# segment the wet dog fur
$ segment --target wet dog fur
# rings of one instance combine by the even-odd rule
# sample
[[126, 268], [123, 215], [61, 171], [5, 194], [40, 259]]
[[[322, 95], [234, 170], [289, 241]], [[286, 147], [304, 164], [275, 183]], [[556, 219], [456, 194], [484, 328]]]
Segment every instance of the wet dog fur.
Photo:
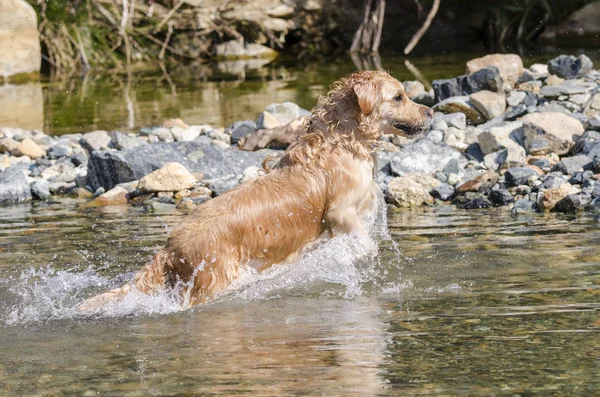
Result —
[[112, 300], [118, 300], [130, 292], [132, 286], [145, 294], [154, 294], [179, 283], [192, 306], [213, 299], [223, 292], [239, 276], [245, 264], [251, 264], [261, 271], [275, 264], [289, 263], [310, 243], [322, 236], [331, 236], [361, 230], [364, 218], [375, 210], [377, 189], [373, 175], [374, 163], [372, 155], [376, 144], [383, 134], [417, 135], [430, 123], [432, 109], [413, 103], [407, 96], [401, 83], [385, 72], [375, 71], [361, 71], [335, 82], [326, 96], [321, 98], [303, 125], [304, 132], [287, 149], [284, 155], [267, 174], [245, 183], [199, 206], [172, 231], [166, 244], [129, 284], [89, 299], [79, 307], [83, 310], [93, 310]]

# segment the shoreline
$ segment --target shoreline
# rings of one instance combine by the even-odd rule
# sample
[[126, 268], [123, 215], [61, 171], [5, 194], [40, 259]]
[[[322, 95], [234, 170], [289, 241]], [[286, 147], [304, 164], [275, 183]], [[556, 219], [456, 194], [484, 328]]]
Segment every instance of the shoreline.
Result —
[[[535, 64], [526, 70], [519, 56], [494, 54], [467, 62], [468, 75], [433, 82], [433, 89], [427, 91], [418, 81], [404, 82], [412, 100], [429, 105], [436, 111], [430, 131], [413, 141], [394, 136], [384, 136], [375, 155], [377, 176], [388, 203], [398, 207], [451, 204], [463, 209], [507, 207], [514, 213], [555, 211], [560, 212], [600, 211], [600, 73], [587, 57], [560, 56], [544, 64]], [[159, 127], [142, 128], [136, 133], [97, 131], [53, 137], [40, 132], [0, 127], [0, 203], [4, 205], [68, 196], [82, 199], [82, 208], [124, 204], [179, 208], [186, 211], [233, 187], [262, 173], [261, 162], [268, 155], [282, 155], [282, 148], [268, 148], [268, 137], [249, 151], [236, 149], [240, 139], [279, 127], [305, 116], [309, 112], [290, 102], [270, 105], [257, 119], [235, 122], [231, 126], [189, 125], [178, 119], [168, 120]]]

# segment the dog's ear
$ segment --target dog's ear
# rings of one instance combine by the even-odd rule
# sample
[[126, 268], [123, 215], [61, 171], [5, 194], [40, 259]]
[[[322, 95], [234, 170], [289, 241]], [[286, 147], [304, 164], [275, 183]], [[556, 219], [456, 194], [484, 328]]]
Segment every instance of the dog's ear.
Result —
[[362, 113], [367, 116], [373, 112], [377, 98], [377, 88], [375, 82], [361, 82], [354, 85], [354, 91], [358, 101], [358, 103]]

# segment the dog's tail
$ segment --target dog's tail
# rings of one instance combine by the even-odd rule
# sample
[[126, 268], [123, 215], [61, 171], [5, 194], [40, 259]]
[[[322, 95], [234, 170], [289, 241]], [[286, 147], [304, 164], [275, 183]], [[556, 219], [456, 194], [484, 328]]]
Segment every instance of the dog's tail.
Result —
[[121, 287], [90, 298], [77, 307], [81, 311], [90, 311], [98, 309], [102, 307], [109, 302], [122, 300], [131, 290], [133, 285], [139, 291], [146, 294], [151, 295], [155, 294], [166, 285], [168, 269], [172, 267], [173, 254], [166, 249], [161, 249], [154, 257], [151, 262], [138, 272], [132, 282]]

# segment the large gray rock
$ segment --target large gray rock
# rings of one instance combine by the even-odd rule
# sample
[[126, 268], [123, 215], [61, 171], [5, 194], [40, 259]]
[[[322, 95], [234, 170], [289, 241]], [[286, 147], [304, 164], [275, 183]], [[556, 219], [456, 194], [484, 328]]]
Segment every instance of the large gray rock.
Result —
[[25, 175], [23, 172], [24, 167], [21, 165], [14, 165], [1, 172], [0, 170], [0, 205], [3, 205], [31, 201], [32, 197], [29, 184]]
[[537, 172], [530, 168], [526, 167], [515, 167], [507, 170], [505, 174], [505, 181], [508, 186], [515, 186], [527, 184], [527, 183], [530, 178], [538, 176]]
[[555, 98], [564, 95], [569, 95], [584, 94], [590, 92], [596, 88], [596, 84], [591, 83], [587, 83], [580, 80], [567, 80], [561, 84], [551, 86], [547, 85], [542, 88], [540, 92], [541, 95], [546, 97]]
[[434, 91], [436, 103], [454, 96], [465, 96], [483, 90], [487, 90], [497, 92], [502, 90], [503, 80], [497, 67], [492, 66], [477, 71], [477, 72], [467, 75], [459, 76], [455, 78], [442, 80], [434, 80], [432, 84]]
[[570, 55], [560, 55], [560, 56], [548, 62], [549, 71], [551, 74], [555, 74], [562, 78], [570, 79], [582, 77], [592, 70], [593, 66], [593, 62], [585, 55], [581, 55], [577, 57]]
[[157, 143], [120, 151], [96, 151], [91, 154], [88, 165], [88, 172], [89, 184], [95, 189], [101, 186], [108, 190], [118, 184], [137, 180], [171, 162], [179, 162], [191, 172], [202, 172], [205, 178], [210, 180], [229, 179], [232, 175], [241, 176], [246, 168], [250, 166], [261, 166], [262, 159], [279, 152], [268, 150], [262, 150], [255, 152], [248, 152], [228, 148], [224, 149], [204, 142], [192, 141], [193, 142]]
[[113, 132], [109, 134], [112, 140], [112, 144], [116, 147], [115, 148], [120, 150], [124, 149], [128, 149], [148, 144], [146, 141], [138, 137], [133, 137], [120, 132]]
[[23, 0], [0, 0], [0, 76], [9, 76], [22, 73], [26, 73], [39, 72], [41, 65], [41, 49], [37, 24], [37, 16], [33, 7]]
[[416, 142], [405, 145], [397, 152], [390, 154], [390, 160], [391, 170], [394, 175], [404, 176], [410, 174], [434, 174], [435, 172], [443, 170], [446, 165], [452, 160], [457, 160], [461, 166], [465, 166], [468, 161], [466, 157], [458, 151], [451, 147], [443, 143], [437, 143], [424, 139]]

